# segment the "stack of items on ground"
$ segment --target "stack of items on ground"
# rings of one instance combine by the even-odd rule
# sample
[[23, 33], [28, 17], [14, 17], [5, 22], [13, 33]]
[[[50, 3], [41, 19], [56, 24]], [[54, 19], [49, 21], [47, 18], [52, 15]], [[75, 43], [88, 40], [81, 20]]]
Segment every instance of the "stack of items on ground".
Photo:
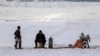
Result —
[[75, 42], [74, 46], [71, 47], [75, 48], [77, 47], [78, 48], [90, 48], [89, 44], [90, 40], [90, 37], [88, 33], [85, 37], [84, 33], [81, 33], [80, 38]]

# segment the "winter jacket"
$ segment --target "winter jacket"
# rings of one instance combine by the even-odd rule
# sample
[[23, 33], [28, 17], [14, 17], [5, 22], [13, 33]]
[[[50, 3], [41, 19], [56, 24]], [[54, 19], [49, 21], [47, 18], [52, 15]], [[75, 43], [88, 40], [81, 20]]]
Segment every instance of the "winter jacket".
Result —
[[15, 38], [21, 38], [20, 30], [16, 30], [14, 34], [15, 36]]
[[37, 34], [36, 37], [36, 41], [42, 42], [45, 41], [45, 35], [43, 34]]

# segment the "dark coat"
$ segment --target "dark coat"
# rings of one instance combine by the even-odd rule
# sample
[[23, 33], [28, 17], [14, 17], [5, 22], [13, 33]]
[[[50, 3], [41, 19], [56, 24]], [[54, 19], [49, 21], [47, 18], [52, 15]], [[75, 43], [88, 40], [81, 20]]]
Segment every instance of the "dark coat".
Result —
[[39, 32], [36, 36], [36, 41], [40, 42], [44, 42], [45, 40], [45, 35], [43, 34], [39, 34]]
[[17, 38], [21, 38], [20, 30], [16, 30], [14, 33], [16, 39]]

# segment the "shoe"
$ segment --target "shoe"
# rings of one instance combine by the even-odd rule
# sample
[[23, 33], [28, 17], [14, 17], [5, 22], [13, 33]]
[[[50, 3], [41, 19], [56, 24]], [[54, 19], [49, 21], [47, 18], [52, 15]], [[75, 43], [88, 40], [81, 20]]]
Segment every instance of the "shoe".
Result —
[[21, 47], [19, 47], [19, 49], [24, 49]]
[[33, 47], [36, 48], [38, 47]]
[[17, 49], [16, 45], [15, 48], [16, 49]]
[[47, 47], [42, 47], [45, 48]]

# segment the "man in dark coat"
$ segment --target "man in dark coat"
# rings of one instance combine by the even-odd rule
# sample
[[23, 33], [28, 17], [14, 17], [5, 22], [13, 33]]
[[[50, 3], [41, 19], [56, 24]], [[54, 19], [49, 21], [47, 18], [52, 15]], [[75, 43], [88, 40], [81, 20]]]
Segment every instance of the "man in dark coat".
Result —
[[35, 44], [35, 48], [37, 48], [37, 42], [42, 42], [43, 44], [43, 49], [46, 42], [45, 36], [42, 32], [42, 30], [39, 30], [39, 32], [36, 36]]
[[17, 29], [14, 33], [15, 37], [15, 47], [17, 50], [17, 46], [19, 43], [19, 48], [21, 48], [21, 36], [20, 32], [21, 34], [20, 29], [22, 27], [18, 26], [17, 25]]

